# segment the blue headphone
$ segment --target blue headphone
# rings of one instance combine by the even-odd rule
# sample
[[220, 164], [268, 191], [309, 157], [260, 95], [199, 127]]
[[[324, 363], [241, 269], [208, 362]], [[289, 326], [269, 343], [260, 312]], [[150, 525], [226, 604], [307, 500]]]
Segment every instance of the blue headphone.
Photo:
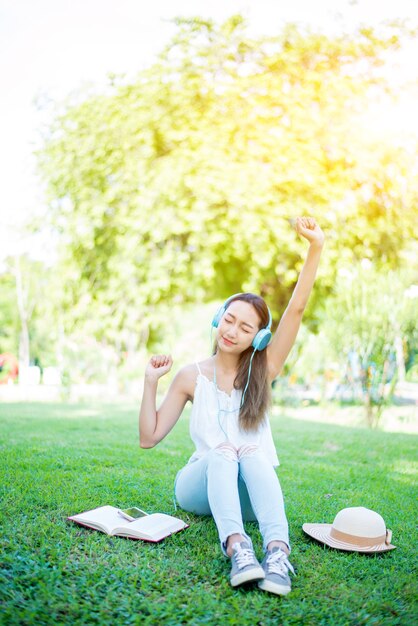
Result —
[[[266, 348], [270, 341], [272, 336], [271, 330], [272, 320], [270, 309], [268, 309], [269, 318], [268, 323], [265, 327], [259, 330], [255, 336], [252, 342], [252, 346], [255, 351], [260, 351]], [[229, 297], [219, 308], [216, 312], [213, 318], [212, 323], [212, 327], [217, 328], [219, 324], [222, 317], [227, 309], [230, 302], [235, 298], [241, 295], [245, 295], [242, 293], [238, 293]]]

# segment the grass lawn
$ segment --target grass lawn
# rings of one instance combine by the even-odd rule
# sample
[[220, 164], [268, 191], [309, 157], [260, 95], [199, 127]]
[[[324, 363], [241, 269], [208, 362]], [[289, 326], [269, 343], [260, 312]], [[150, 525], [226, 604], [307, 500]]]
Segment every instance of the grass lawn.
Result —
[[[418, 622], [416, 570], [417, 545], [415, 476], [416, 460], [416, 436], [379, 432], [290, 419], [283, 414], [273, 417], [272, 428], [281, 464], [278, 472], [284, 493], [292, 540], [292, 562], [297, 570], [291, 594], [282, 598], [260, 591], [256, 586], [234, 589], [229, 586], [229, 562], [220, 552], [214, 521], [174, 510], [172, 495], [174, 475], [192, 454], [187, 418], [181, 419], [171, 434], [154, 450], [140, 450], [137, 435], [137, 407], [51, 404], [1, 404], [1, 527], [0, 622], [6, 625], [46, 624], [155, 625], [199, 624], [274, 625], [381, 625], [412, 624]], [[331, 522], [341, 508], [361, 505], [379, 511], [393, 533], [394, 552], [372, 556], [341, 552], [327, 548], [303, 535], [302, 522]], [[155, 545], [108, 536], [67, 522], [66, 516], [105, 504], [132, 506], [178, 515], [190, 523], [190, 528]], [[261, 558], [261, 538], [255, 524], [247, 524], [257, 552]]]

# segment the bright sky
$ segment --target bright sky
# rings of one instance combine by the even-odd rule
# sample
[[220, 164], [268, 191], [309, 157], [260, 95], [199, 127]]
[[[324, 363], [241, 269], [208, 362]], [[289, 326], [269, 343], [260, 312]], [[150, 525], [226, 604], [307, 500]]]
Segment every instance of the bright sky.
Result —
[[[418, 2], [413, 0], [286, 0], [79, 0], [0, 0], [0, 79], [2, 87], [0, 102], [0, 169], [2, 181], [0, 191], [0, 260], [20, 247], [27, 248], [31, 241], [19, 235], [18, 228], [27, 217], [36, 213], [43, 203], [41, 186], [34, 173], [33, 151], [42, 117], [33, 104], [36, 97], [59, 99], [86, 83], [103, 84], [108, 72], [134, 75], [139, 69], [150, 64], [176, 29], [168, 20], [176, 16], [199, 16], [222, 20], [237, 12], [246, 16], [253, 34], [275, 34], [286, 21], [296, 21], [334, 33], [342, 27], [350, 28], [360, 23], [376, 24], [385, 19], [404, 18], [418, 25]], [[403, 131], [413, 125], [418, 134], [416, 105], [410, 100], [402, 103], [402, 113], [384, 121]], [[402, 58], [401, 75], [414, 78], [418, 48], [416, 43]]]

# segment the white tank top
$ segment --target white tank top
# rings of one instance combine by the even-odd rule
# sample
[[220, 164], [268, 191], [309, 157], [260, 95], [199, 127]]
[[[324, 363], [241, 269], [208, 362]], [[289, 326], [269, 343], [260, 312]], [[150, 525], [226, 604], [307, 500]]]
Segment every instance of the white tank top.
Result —
[[[203, 456], [212, 449], [226, 440], [230, 441], [237, 449], [242, 445], [251, 443], [259, 446], [274, 467], [278, 466], [279, 462], [273, 440], [268, 416], [255, 432], [245, 432], [239, 426], [238, 418], [242, 394], [242, 390], [233, 389], [230, 395], [216, 387], [214, 381], [209, 380], [201, 371], [199, 366], [196, 362], [198, 372], [190, 421], [190, 435], [196, 449], [189, 462], [195, 461]], [[219, 411], [219, 406], [223, 410], [228, 412]]]

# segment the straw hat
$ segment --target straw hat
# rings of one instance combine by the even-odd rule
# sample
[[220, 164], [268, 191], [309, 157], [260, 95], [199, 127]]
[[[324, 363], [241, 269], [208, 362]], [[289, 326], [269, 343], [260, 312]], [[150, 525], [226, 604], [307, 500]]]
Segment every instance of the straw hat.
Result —
[[332, 524], [318, 523], [305, 523], [302, 527], [304, 532], [313, 538], [331, 547], [346, 551], [352, 551], [368, 553], [382, 552], [392, 550], [396, 548], [391, 542], [392, 532], [386, 528], [383, 518], [377, 513], [364, 507], [349, 507], [338, 512]]

